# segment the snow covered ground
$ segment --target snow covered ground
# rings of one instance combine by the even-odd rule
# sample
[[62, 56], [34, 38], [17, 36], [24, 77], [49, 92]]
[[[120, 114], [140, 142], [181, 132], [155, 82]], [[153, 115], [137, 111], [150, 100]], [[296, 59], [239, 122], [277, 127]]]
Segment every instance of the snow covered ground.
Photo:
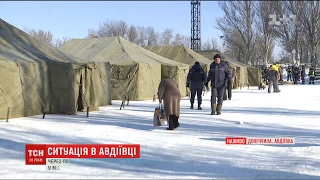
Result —
[[[12, 119], [7, 123], [0, 121], [0, 179], [10, 178], [51, 179], [59, 178], [64, 179], [87, 178], [156, 178], [161, 179], [176, 178], [239, 178], [262, 179], [270, 178], [277, 179], [320, 179], [320, 82], [315, 85], [280, 85], [281, 93], [268, 93], [264, 90], [260, 90], [256, 87], [247, 88], [233, 91], [233, 97], [231, 101], [224, 101], [222, 116], [210, 116], [210, 97], [207, 93], [204, 98], [202, 111], [189, 109], [189, 99], [184, 99], [181, 103], [181, 127], [174, 131], [168, 131], [163, 127], [154, 128], [152, 122], [154, 107], [159, 104], [151, 101], [133, 102], [123, 110], [118, 110], [120, 102], [114, 101], [112, 106], [101, 107], [99, 111], [90, 113], [90, 117], [86, 118], [84, 112], [74, 116], [49, 115], [43, 120], [41, 116]], [[60, 171], [46, 171], [44, 166], [25, 166], [25, 143], [141, 143], [141, 159], [72, 159], [70, 165], [62, 167]], [[296, 145], [225, 145], [225, 137], [295, 137]], [[245, 124], [236, 124], [241, 120]]]

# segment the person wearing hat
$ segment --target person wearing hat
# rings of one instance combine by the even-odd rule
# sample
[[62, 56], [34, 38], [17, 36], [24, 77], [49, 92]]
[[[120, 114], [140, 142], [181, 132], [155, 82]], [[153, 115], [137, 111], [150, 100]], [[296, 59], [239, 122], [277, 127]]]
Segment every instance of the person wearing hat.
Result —
[[278, 67], [275, 62], [274, 64], [270, 66], [268, 73], [269, 73], [268, 76], [269, 78], [268, 83], [269, 81], [268, 86], [268, 93], [271, 93], [271, 90], [273, 86], [273, 92], [277, 92], [276, 93], [280, 92], [278, 84], [278, 79], [280, 78], [279, 71], [278, 72], [279, 67]]
[[228, 65], [225, 61], [221, 61], [221, 56], [218, 54], [217, 54], [213, 57], [214, 61], [212, 64], [211, 62], [209, 73], [208, 71], [207, 81], [205, 85], [208, 90], [208, 83], [211, 82], [211, 115], [221, 115], [222, 106], [223, 102], [223, 97], [227, 84], [227, 82], [232, 80], [232, 78]]

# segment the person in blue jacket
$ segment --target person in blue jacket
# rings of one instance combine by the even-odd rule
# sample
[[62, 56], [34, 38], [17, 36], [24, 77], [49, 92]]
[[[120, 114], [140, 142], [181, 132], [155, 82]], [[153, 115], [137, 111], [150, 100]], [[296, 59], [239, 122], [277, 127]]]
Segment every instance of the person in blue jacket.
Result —
[[214, 61], [210, 66], [210, 71], [208, 72], [207, 81], [205, 84], [206, 88], [208, 88], [208, 83], [211, 82], [211, 115], [221, 115], [222, 106], [223, 102], [223, 97], [228, 81], [232, 81], [232, 77], [227, 62], [221, 60], [221, 55], [217, 54], [213, 57]]

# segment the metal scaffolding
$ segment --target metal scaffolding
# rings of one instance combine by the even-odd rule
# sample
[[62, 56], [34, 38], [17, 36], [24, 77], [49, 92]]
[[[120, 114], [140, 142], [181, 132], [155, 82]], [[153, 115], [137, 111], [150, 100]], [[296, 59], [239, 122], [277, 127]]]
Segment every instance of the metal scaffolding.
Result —
[[200, 29], [201, 25], [200, 20], [201, 20], [200, 15], [200, 1], [191, 1], [191, 49], [194, 51], [200, 51], [201, 49], [201, 33]]

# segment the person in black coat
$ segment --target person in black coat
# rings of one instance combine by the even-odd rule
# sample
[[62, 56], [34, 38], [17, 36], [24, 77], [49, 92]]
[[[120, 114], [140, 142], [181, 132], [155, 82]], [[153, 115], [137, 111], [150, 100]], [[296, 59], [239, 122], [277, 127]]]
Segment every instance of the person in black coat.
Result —
[[312, 66], [309, 71], [308, 76], [309, 74], [309, 84], [314, 84], [315, 76], [317, 75], [316, 72], [315, 68], [316, 67]]
[[305, 84], [305, 78], [306, 74], [305, 70], [305, 66], [302, 66], [301, 73], [301, 78], [302, 84]]
[[210, 71], [208, 72], [207, 81], [205, 84], [206, 88], [208, 88], [208, 83], [211, 82], [211, 114], [213, 115], [217, 113], [217, 115], [221, 115], [222, 106], [223, 102], [223, 97], [227, 83], [227, 82], [232, 80], [232, 78], [228, 65], [229, 64], [221, 60], [221, 56], [217, 53], [214, 57], [214, 61], [210, 66]]
[[227, 99], [231, 100], [232, 96], [233, 83], [233, 79], [235, 76], [235, 69], [233, 68], [229, 65], [229, 69], [232, 77], [232, 80], [227, 82], [227, 85], [226, 90], [223, 97], [223, 100], [227, 100]]
[[195, 62], [195, 63], [189, 71], [187, 78], [187, 87], [189, 87], [191, 92], [191, 95], [190, 99], [191, 107], [189, 108], [193, 109], [194, 108], [193, 103], [194, 105], [195, 96], [197, 93], [198, 109], [198, 110], [202, 110], [201, 106], [202, 102], [202, 92], [204, 87], [204, 83], [206, 82], [207, 77], [205, 72], [203, 68], [201, 67], [199, 62]]
[[300, 78], [301, 72], [299, 67], [298, 64], [296, 64], [293, 70], [294, 82], [294, 84], [298, 84], [298, 81], [300, 81]]
[[268, 68], [266, 65], [263, 70], [263, 79], [266, 84], [267, 84], [268, 78]]

